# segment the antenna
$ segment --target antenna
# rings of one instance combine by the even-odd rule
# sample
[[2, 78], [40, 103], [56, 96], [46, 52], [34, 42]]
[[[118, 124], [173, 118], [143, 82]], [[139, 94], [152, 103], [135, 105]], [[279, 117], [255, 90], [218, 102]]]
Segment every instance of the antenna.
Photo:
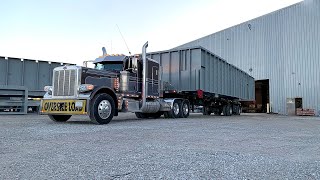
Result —
[[131, 53], [125, 39], [122, 34], [118, 25], [116, 23], [116, 25], [123, 40], [125, 44], [130, 55], [131, 55]]

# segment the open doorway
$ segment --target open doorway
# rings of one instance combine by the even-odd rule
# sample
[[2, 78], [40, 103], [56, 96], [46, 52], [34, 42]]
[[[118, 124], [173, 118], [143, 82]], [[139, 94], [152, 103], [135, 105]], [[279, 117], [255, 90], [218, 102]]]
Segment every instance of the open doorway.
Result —
[[269, 106], [268, 106], [270, 102], [269, 97], [269, 79], [265, 79], [267, 80], [259, 80], [255, 81], [255, 101], [243, 101], [241, 102], [242, 106], [242, 111], [246, 113], [266, 113], [271, 111], [268, 111]]
[[269, 94], [269, 79], [265, 80], [261, 80], [255, 81], [255, 97], [256, 101], [255, 106], [257, 112], [260, 113], [265, 113], [269, 112], [268, 109], [269, 108], [268, 104], [270, 103]]

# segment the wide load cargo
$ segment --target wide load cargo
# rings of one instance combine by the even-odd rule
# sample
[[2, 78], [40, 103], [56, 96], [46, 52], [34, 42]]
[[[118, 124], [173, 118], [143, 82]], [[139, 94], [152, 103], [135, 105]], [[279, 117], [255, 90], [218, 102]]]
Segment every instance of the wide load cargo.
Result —
[[227, 63], [224, 59], [201, 47], [196, 47], [192, 48], [188, 48], [154, 52], [148, 54], [150, 58], [159, 62], [162, 67], [162, 81], [170, 83], [175, 88], [179, 91], [191, 91], [202, 90], [205, 92], [218, 94], [224, 96], [238, 98], [241, 100], [254, 100], [255, 96], [255, 82], [253, 77], [231, 64]]

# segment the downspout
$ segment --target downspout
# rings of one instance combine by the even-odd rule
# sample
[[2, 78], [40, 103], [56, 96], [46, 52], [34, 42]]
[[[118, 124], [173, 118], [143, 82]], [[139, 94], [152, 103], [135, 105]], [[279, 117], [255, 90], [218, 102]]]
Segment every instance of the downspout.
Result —
[[148, 89], [147, 77], [148, 71], [148, 65], [147, 61], [146, 52], [148, 45], [148, 41], [143, 45], [142, 49], [142, 53], [143, 67], [143, 71], [142, 75], [143, 73], [142, 88], [142, 104], [141, 109], [142, 111], [147, 108], [146, 101]]

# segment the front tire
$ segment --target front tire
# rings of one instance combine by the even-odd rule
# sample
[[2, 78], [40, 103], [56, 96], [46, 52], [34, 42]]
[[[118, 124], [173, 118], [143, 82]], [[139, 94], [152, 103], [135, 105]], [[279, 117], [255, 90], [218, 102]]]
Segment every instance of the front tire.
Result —
[[68, 121], [71, 117], [71, 115], [48, 115], [51, 120], [57, 122], [64, 122]]
[[90, 118], [93, 123], [98, 124], [108, 124], [112, 119], [115, 113], [115, 103], [112, 97], [109, 95], [105, 93], [101, 93], [103, 94], [99, 94], [94, 97], [91, 102], [90, 113]]

